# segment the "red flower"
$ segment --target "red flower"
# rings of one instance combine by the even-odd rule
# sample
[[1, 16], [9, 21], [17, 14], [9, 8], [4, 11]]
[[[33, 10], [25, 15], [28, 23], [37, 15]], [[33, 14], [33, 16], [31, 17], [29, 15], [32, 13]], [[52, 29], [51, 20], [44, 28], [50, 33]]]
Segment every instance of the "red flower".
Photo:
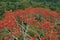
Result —
[[21, 35], [21, 30], [20, 32], [21, 29], [19, 25], [17, 28], [18, 37], [22, 36]]
[[6, 36], [4, 39], [5, 40], [9, 40]]
[[33, 37], [29, 40], [37, 40], [35, 39], [37, 38]]
[[48, 28], [52, 25], [51, 24], [49, 21], [45, 20], [43, 26], [44, 28]]
[[13, 37], [14, 36], [13, 33], [8, 34], [11, 36], [9, 37]]
[[45, 40], [44, 36], [43, 38], [42, 36], [41, 40]]
[[3, 25], [3, 21], [0, 21], [0, 33], [2, 31]]
[[31, 10], [31, 8], [26, 8], [24, 11], [25, 14], [29, 14]]
[[51, 40], [58, 40], [58, 34], [54, 32], [53, 33], [50, 39]]

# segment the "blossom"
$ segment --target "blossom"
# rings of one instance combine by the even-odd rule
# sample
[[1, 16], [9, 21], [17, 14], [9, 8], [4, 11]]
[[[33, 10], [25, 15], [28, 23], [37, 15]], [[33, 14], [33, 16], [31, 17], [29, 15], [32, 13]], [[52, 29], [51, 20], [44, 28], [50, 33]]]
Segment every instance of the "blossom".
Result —
[[19, 38], [21, 35], [21, 30], [20, 26], [17, 27], [17, 32], [19, 34], [17, 34]]
[[[31, 31], [32, 29], [34, 32], [35, 30], [33, 30], [33, 29], [36, 29], [36, 32], [35, 33], [37, 32], [38, 35], [35, 34], [33, 37], [31, 36], [31, 39], [30, 40], [37, 40], [37, 37], [40, 37], [38, 36], [39, 35], [39, 33], [42, 33], [42, 30], [44, 33], [43, 33], [44, 35], [43, 35], [44, 37], [41, 37], [41, 40], [46, 40], [47, 39], [50, 38], [50, 40], [58, 40], [58, 34], [54, 33], [55, 31], [54, 30], [56, 26], [56, 29], [57, 29], [57, 23], [55, 22], [57, 18], [58, 21], [60, 17], [60, 14], [54, 11], [52, 11], [48, 9], [45, 9], [45, 8], [27, 8], [25, 10], [17, 10], [13, 12], [12, 11], [8, 11], [4, 14], [5, 17], [4, 20], [0, 20], [0, 30], [3, 33], [2, 31], [3, 28], [6, 28], [9, 31], [10, 34], [8, 34], [10, 37], [16, 36], [17, 38], [20, 38], [21, 35], [22, 35], [21, 33], [23, 33], [23, 35], [26, 35], [24, 34], [25, 33], [25, 29], [27, 30], [26, 34], [28, 34], [28, 31]], [[38, 20], [44, 19], [41, 22], [35, 19], [36, 18], [36, 16], [38, 16], [39, 15], [42, 18]], [[8, 37], [5, 37], [4, 40], [8, 40]], [[50, 21], [50, 18], [53, 18], [51, 20], [53, 20], [53, 22]], [[26, 23], [27, 25], [20, 25]], [[26, 26], [27, 28], [24, 27]], [[56, 30], [57, 33], [58, 31]], [[29, 28], [31, 28], [30, 30]], [[28, 35], [30, 37], [30, 35]], [[37, 15], [37, 14], [39, 14]], [[20, 22], [22, 22], [20, 23]], [[45, 32], [45, 31], [47, 31]], [[54, 20], [53, 19], [54, 19]], [[23, 30], [23, 31], [22, 31]], [[27, 38], [28, 38], [28, 37]]]
[[37, 40], [37, 36], [39, 35], [35, 34], [30, 40]]
[[44, 36], [43, 38], [42, 36], [41, 40], [45, 40]]
[[4, 40], [9, 40], [8, 37], [5, 37]]

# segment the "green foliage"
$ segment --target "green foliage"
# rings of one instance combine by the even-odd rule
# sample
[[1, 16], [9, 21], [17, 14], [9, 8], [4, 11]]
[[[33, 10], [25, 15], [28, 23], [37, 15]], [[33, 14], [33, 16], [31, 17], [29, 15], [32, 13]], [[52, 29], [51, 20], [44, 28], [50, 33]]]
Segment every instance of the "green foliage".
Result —
[[14, 11], [15, 10], [19, 9], [23, 9], [23, 10], [28, 7], [34, 7], [45, 8], [50, 9], [55, 11], [60, 12], [60, 0], [56, 1], [58, 0], [0, 0], [0, 16], [2, 13], [2, 16], [4, 12], [10, 10]]
[[20, 40], [24, 40], [22, 35], [19, 39]]
[[28, 34], [33, 37], [35, 33], [33, 31], [29, 31]]
[[7, 29], [3, 29], [2, 32], [7, 35], [9, 32]]

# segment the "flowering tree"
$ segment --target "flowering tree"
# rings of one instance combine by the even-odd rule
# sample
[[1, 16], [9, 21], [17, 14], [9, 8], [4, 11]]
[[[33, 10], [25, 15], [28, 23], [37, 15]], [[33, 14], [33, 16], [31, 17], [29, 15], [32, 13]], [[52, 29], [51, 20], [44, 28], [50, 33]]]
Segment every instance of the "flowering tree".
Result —
[[59, 24], [60, 20], [60, 13], [58, 13], [54, 11], [49, 10], [44, 8], [27, 8], [24, 10], [17, 10], [13, 12], [12, 11], [8, 11], [4, 14], [5, 18], [2, 20], [0, 20], [0, 40], [4, 40], [2, 39], [7, 40], [59, 40], [58, 36], [59, 37], [58, 35], [60, 34], [60, 28], [58, 24]]

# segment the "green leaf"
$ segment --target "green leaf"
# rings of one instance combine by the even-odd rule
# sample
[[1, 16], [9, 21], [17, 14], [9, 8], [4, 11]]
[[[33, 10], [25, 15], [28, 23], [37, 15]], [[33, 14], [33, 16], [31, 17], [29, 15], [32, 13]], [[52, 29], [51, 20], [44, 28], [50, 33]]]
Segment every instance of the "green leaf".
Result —
[[18, 40], [24, 40], [22, 35], [19, 39], [18, 37]]

